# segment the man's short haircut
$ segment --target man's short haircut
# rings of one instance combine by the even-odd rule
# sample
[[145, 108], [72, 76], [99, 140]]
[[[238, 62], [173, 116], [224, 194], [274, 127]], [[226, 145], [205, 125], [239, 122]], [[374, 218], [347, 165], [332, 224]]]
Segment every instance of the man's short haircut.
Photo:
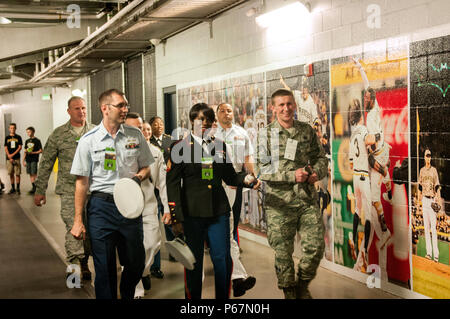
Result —
[[231, 104], [227, 103], [223, 102], [225, 103], [220, 103], [217, 107], [217, 112], [218, 112], [221, 106], [224, 105], [228, 105], [232, 108]]
[[29, 127], [25, 130], [29, 130], [33, 132], [34, 135], [35, 131], [34, 127], [31, 126]]
[[84, 102], [84, 99], [78, 96], [75, 96], [71, 97], [68, 101], [68, 107], [70, 107], [71, 103], [76, 100], [83, 100]]
[[276, 97], [285, 96], [292, 96], [290, 97], [294, 98], [292, 91], [285, 89], [277, 89], [271, 96], [271, 102], [273, 106], [274, 104], [274, 100]]
[[99, 97], [99, 107], [104, 104], [108, 104], [110, 102], [112, 94], [116, 94], [123, 97], [125, 95], [122, 91], [112, 88], [114, 89], [110, 89], [102, 93], [101, 94]]
[[132, 118], [130, 119], [136, 119], [141, 118], [140, 114], [136, 112], [128, 112], [126, 116], [126, 119]]
[[147, 122], [151, 125], [158, 119], [160, 119], [162, 122], [162, 118], [158, 116], [154, 116]]
[[16, 123], [10, 123], [9, 126], [14, 126], [16, 129], [17, 127]]
[[215, 118], [215, 113], [213, 109], [209, 107], [206, 103], [197, 103], [190, 109], [189, 114], [189, 118], [191, 122], [195, 122], [194, 121], [198, 116], [201, 111], [205, 117], [212, 123], [214, 122]]

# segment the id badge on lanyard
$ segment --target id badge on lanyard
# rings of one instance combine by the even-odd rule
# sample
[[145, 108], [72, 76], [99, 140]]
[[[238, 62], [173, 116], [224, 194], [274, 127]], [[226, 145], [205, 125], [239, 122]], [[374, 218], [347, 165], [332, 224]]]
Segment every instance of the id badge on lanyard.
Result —
[[289, 160], [294, 161], [296, 153], [298, 141], [294, 140], [289, 138], [287, 141], [286, 146], [284, 158]]
[[213, 158], [211, 157], [202, 157], [202, 179], [205, 180], [212, 180], [213, 178]]
[[105, 154], [104, 169], [107, 170], [115, 171], [116, 169], [116, 153], [115, 149], [111, 147], [112, 148], [107, 147], [105, 150]]

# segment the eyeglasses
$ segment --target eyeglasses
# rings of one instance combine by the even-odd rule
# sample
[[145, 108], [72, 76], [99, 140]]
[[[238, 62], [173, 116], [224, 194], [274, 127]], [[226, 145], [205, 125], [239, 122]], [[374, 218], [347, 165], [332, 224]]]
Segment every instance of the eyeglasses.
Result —
[[114, 106], [114, 107], [119, 109], [124, 108], [130, 109], [130, 106], [125, 102], [123, 102], [116, 105], [112, 104], [107, 103], [109, 104], [105, 104], [108, 105]]

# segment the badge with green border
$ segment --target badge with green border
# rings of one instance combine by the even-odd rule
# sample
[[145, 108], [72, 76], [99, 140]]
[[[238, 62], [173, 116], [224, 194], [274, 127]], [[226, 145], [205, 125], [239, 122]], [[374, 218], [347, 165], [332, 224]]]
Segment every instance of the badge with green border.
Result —
[[213, 170], [212, 166], [213, 162], [213, 158], [211, 157], [202, 157], [202, 179], [205, 180], [212, 180], [213, 178]]
[[115, 171], [116, 169], [116, 153], [114, 148], [106, 148], [105, 150], [105, 154], [104, 169], [107, 170]]

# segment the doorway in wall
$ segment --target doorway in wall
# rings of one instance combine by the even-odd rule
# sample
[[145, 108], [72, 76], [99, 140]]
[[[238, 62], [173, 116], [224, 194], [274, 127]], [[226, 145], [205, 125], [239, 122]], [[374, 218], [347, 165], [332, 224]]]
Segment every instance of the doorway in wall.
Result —
[[12, 114], [10, 113], [4, 113], [4, 123], [5, 137], [9, 135], [9, 126], [12, 121]]
[[177, 126], [177, 105], [176, 90], [176, 86], [172, 86], [163, 89], [164, 103], [164, 122], [166, 134], [171, 134]]

